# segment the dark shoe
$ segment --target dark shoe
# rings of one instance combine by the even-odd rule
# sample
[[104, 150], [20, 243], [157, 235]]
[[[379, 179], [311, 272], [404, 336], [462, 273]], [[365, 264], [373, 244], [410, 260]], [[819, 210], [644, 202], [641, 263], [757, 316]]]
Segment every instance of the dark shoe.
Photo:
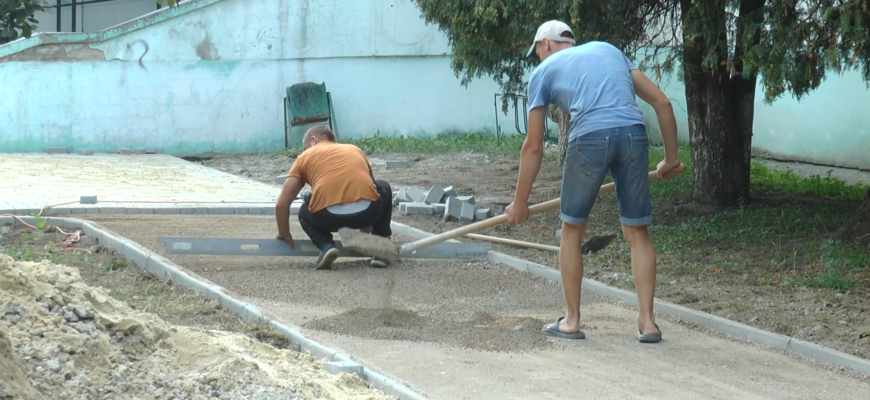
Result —
[[567, 339], [584, 339], [585, 335], [583, 331], [580, 331], [572, 333], [568, 333], [562, 332], [559, 328], [559, 322], [565, 318], [561, 316], [559, 319], [552, 323], [546, 325], [542, 328], [542, 332], [546, 335], [551, 336]]
[[333, 263], [339, 256], [340, 252], [337, 248], [333, 247], [329, 247], [324, 250], [321, 250], [319, 257], [315, 263], [315, 269], [320, 270], [327, 269], [331, 269]]
[[662, 333], [658, 325], [654, 323], [655, 326], [658, 332], [657, 334], [643, 334], [641, 330], [639, 330], [637, 336], [637, 340], [642, 343], [659, 343], [662, 339]]
[[371, 266], [375, 268], [385, 268], [389, 266], [390, 264], [389, 260], [385, 259], [376, 256], [372, 258], [371, 262]]

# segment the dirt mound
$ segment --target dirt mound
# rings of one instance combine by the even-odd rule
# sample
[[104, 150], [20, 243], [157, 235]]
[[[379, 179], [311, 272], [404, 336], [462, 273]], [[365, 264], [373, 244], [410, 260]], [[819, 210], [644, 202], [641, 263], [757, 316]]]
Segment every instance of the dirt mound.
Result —
[[463, 318], [452, 318], [446, 315], [423, 316], [410, 310], [394, 309], [374, 309], [356, 308], [337, 315], [313, 320], [306, 324], [306, 328], [346, 335], [382, 340], [420, 341], [445, 344], [459, 347], [479, 350], [500, 352], [504, 351], [517, 352], [551, 347], [551, 343], [539, 330], [547, 322], [529, 317], [498, 316], [483, 312], [477, 312]]
[[111, 297], [101, 288], [90, 287], [82, 282], [77, 269], [49, 263], [17, 262], [5, 255], [0, 255], [0, 369], [3, 382], [0, 386], [0, 398], [25, 399], [35, 398], [188, 399], [271, 399], [275, 398], [368, 399], [388, 399], [384, 394], [369, 388], [368, 384], [355, 376], [329, 374], [322, 369], [321, 360], [288, 350], [279, 350], [240, 334], [176, 326], [172, 326], [155, 315], [137, 311]]

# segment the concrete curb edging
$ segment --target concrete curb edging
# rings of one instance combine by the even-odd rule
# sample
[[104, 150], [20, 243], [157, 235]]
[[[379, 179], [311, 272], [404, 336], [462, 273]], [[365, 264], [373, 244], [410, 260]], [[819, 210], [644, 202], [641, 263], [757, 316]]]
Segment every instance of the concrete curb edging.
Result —
[[[328, 361], [341, 361], [362, 364], [352, 359], [350, 355], [342, 353], [307, 337], [299, 331], [264, 315], [256, 306], [237, 299], [220, 286], [212, 283], [206, 279], [186, 270], [172, 261], [151, 251], [135, 242], [105, 228], [94, 222], [71, 218], [44, 217], [47, 226], [57, 226], [63, 229], [81, 229], [86, 236], [98, 239], [98, 243], [114, 249], [141, 268], [155, 275], [160, 279], [189, 289], [209, 299], [218, 301], [223, 307], [250, 322], [265, 322], [287, 337], [291, 344], [297, 344], [300, 352], [308, 352], [314, 357]], [[360, 377], [378, 389], [401, 400], [424, 400], [425, 398], [402, 383], [379, 373], [363, 365], [363, 373]], [[20, 225], [20, 221], [8, 216], [0, 216], [0, 226], [7, 224]], [[36, 218], [31, 216], [19, 216], [20, 219], [32, 225], [36, 225]]]
[[[813, 343], [760, 329], [711, 314], [682, 306], [655, 298], [654, 303], [657, 311], [740, 338], [784, 352], [788, 351], [837, 366], [848, 368], [861, 373], [870, 375], [870, 361], [836, 350]], [[561, 282], [561, 276], [559, 270], [491, 250], [487, 254], [488, 261], [504, 264], [521, 271], [527, 272], [546, 279]], [[607, 297], [637, 306], [636, 293], [612, 287], [584, 276], [582, 288]], [[396, 232], [419, 238], [425, 238], [434, 234], [393, 221], [390, 227]]]
[[[274, 216], [275, 204], [268, 205], [219, 204], [201, 203], [191, 202], [182, 204], [191, 204], [184, 206], [180, 206], [173, 203], [164, 203], [172, 205], [164, 206], [149, 205], [145, 206], [128, 206], [123, 203], [102, 202], [102, 203], [85, 205], [79, 204], [72, 204], [54, 207], [43, 212], [42, 218], [54, 217], [58, 219], [60, 215], [82, 215], [86, 214], [115, 215], [161, 214], [172, 215], [217, 215]], [[32, 215], [40, 212], [41, 206], [32, 203], [28, 206], [9, 208], [0, 200], [0, 214], [23, 215]], [[298, 201], [294, 201], [291, 206], [290, 215], [297, 215], [302, 203]]]

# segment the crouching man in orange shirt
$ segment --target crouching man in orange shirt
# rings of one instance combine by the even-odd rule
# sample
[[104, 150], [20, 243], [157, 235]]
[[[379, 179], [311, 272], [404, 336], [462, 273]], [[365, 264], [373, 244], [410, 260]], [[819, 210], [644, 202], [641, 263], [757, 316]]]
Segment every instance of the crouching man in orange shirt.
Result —
[[[293, 241], [289, 227], [290, 205], [307, 182], [311, 187], [311, 196], [305, 198], [298, 214], [300, 225], [311, 240], [321, 251], [315, 265], [315, 269], [330, 269], [333, 262], [339, 255], [332, 234], [343, 227], [368, 231], [372, 234], [388, 238], [391, 236], [392, 188], [387, 182], [374, 179], [371, 167], [364, 152], [354, 145], [337, 143], [334, 133], [326, 127], [316, 126], [306, 132], [302, 140], [304, 151], [297, 158], [292, 166], [276, 204], [275, 212], [278, 228], [277, 238], [284, 241], [293, 248]], [[388, 266], [388, 261], [373, 256], [371, 266], [380, 268]]]

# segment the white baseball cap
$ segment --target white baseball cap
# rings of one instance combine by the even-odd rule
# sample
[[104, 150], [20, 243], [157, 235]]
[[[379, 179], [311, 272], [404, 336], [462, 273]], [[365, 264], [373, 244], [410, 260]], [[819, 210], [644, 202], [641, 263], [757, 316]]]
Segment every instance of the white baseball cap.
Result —
[[573, 35], [572, 29], [566, 23], [556, 20], [550, 20], [539, 26], [534, 41], [527, 54], [527, 58], [535, 54], [535, 44], [545, 38], [551, 41], [562, 42], [567, 42], [573, 44], [575, 44], [575, 39], [561, 36], [565, 31], [569, 32]]

